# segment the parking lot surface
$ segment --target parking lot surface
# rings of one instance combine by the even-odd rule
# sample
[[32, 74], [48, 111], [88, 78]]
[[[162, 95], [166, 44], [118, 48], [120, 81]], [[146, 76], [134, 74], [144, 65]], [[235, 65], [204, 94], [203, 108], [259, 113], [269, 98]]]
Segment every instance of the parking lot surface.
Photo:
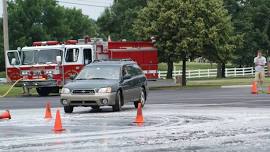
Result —
[[[105, 108], [100, 111], [95, 111], [88, 108], [75, 108], [74, 113], [66, 115], [58, 104], [59, 97], [38, 98], [34, 97], [14, 98], [6, 98], [0, 101], [1, 109], [11, 107], [10, 112], [11, 110], [12, 120], [0, 120], [0, 150], [3, 151], [108, 151], [251, 151], [270, 151], [270, 125], [269, 94], [250, 95], [249, 89], [236, 88], [238, 89], [214, 89], [170, 90], [154, 91], [150, 92], [148, 103], [143, 110], [145, 123], [141, 124], [133, 123], [136, 116], [136, 111], [132, 104], [125, 106], [121, 112], [112, 112], [110, 107]], [[66, 131], [59, 133], [52, 131], [54, 124], [54, 119], [48, 120], [44, 119], [45, 103], [50, 99], [53, 106], [52, 113], [54, 118], [57, 109], [61, 111], [62, 124]], [[23, 108], [17, 108], [22, 100], [28, 105]], [[30, 107], [31, 102], [37, 102]], [[7, 102], [13, 102], [10, 106]]]

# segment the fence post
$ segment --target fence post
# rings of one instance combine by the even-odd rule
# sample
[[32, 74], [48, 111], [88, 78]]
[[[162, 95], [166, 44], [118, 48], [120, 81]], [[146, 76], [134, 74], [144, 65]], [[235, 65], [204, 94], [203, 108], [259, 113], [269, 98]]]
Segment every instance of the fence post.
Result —
[[237, 76], [236, 69], [235, 67], [234, 69], [234, 76], [236, 77]]
[[201, 77], [200, 70], [199, 68], [198, 73], [198, 77], [200, 78]]
[[245, 68], [243, 68], [242, 71], [242, 75], [245, 76]]
[[210, 69], [208, 69], [208, 79], [210, 76]]

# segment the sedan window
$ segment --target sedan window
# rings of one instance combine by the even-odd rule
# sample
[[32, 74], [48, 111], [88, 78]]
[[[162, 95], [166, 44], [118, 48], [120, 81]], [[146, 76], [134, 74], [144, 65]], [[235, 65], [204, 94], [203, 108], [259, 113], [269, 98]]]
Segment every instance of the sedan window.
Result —
[[83, 69], [76, 78], [76, 80], [82, 80], [99, 79], [119, 79], [120, 77], [120, 68], [119, 66], [109, 65], [91, 65], [93, 66], [88, 66]]
[[140, 75], [139, 74], [136, 68], [134, 67], [132, 66], [134, 65], [128, 65], [127, 68], [128, 73], [133, 77], [134, 76]]

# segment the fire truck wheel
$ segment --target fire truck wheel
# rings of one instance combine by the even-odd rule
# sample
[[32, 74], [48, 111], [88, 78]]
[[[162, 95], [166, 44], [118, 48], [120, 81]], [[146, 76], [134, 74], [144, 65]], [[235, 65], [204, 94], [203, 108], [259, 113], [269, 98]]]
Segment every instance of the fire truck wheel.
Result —
[[41, 96], [48, 96], [50, 92], [49, 88], [36, 88], [36, 90], [40, 97]]
[[72, 113], [74, 108], [73, 106], [64, 106], [64, 112], [67, 113]]
[[117, 91], [115, 102], [115, 105], [112, 106], [114, 112], [119, 111], [121, 111], [121, 98], [122, 100], [121, 96], [121, 92], [119, 91]]
[[143, 88], [141, 88], [140, 99], [139, 101], [135, 101], [134, 104], [135, 108], [138, 108], [138, 103], [141, 103], [141, 105], [143, 108], [146, 101], [145, 93], [145, 89]]

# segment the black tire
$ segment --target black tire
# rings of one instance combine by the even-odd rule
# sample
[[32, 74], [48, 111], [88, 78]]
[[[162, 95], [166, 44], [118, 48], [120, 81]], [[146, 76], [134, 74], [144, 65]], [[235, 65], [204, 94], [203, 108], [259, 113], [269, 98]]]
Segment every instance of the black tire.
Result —
[[144, 107], [146, 100], [145, 89], [143, 88], [141, 88], [140, 99], [139, 101], [135, 101], [134, 104], [135, 108], [138, 108], [138, 103], [141, 103], [142, 109]]
[[121, 101], [122, 103], [121, 99], [122, 100], [121, 96], [121, 92], [119, 91], [117, 91], [115, 101], [115, 105], [112, 106], [112, 108], [114, 112], [121, 111]]
[[100, 106], [91, 106], [92, 109], [96, 110], [100, 110]]
[[50, 93], [55, 93], [59, 94], [59, 92], [60, 88], [58, 87], [50, 87], [49, 91], [50, 89]]
[[73, 106], [64, 106], [64, 112], [67, 113], [72, 113], [74, 108]]
[[50, 89], [48, 88], [36, 88], [36, 90], [40, 97], [41, 96], [48, 96], [50, 92]]

